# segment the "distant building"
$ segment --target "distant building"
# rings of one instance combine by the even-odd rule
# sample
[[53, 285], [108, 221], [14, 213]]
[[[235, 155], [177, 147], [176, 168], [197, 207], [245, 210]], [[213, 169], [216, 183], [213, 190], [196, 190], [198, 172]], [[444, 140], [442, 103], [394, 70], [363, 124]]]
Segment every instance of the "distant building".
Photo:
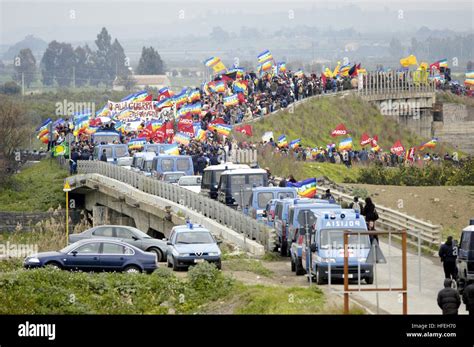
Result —
[[[138, 90], [142, 90], [147, 87], [160, 89], [166, 86], [170, 86], [170, 80], [167, 75], [132, 75], [136, 82], [134, 89]], [[113, 83], [113, 91], [124, 91], [124, 86], [118, 84], [117, 77]]]

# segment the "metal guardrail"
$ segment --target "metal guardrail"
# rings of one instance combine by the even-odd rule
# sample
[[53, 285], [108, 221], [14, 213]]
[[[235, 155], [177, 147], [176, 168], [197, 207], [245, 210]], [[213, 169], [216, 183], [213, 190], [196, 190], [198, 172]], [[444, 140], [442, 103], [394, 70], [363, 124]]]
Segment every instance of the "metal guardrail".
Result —
[[240, 212], [209, 198], [195, 193], [178, 186], [163, 182], [143, 175], [119, 166], [99, 161], [78, 161], [78, 173], [85, 174], [96, 173], [119, 181], [127, 184], [143, 192], [158, 196], [184, 206], [220, 223], [221, 224], [261, 244], [268, 250], [272, 249], [274, 244], [274, 232], [263, 224], [247, 216]]
[[229, 151], [229, 156], [227, 161], [239, 164], [256, 164], [257, 162], [257, 150], [255, 149], [231, 149], [233, 150]]
[[403, 94], [432, 93], [436, 93], [436, 86], [434, 81], [418, 82], [415, 75], [420, 72], [413, 71], [404, 74], [400, 77], [394, 70], [390, 72], [371, 72], [361, 75], [362, 81], [362, 88], [358, 89], [358, 94], [363, 97], [373, 95], [385, 95], [388, 97]]
[[[377, 220], [377, 224], [382, 229], [387, 231], [392, 230], [398, 230], [396, 231], [406, 230], [410, 238], [415, 239], [420, 238], [421, 242], [430, 247], [438, 247], [442, 242], [442, 227], [439, 225], [434, 225], [427, 222], [386, 207], [378, 205], [376, 207], [379, 216], [379, 220]], [[347, 194], [338, 191], [331, 188], [331, 192], [336, 199], [340, 202], [344, 202], [349, 203], [353, 201], [353, 197]], [[319, 189], [328, 189], [329, 187], [318, 186]]]

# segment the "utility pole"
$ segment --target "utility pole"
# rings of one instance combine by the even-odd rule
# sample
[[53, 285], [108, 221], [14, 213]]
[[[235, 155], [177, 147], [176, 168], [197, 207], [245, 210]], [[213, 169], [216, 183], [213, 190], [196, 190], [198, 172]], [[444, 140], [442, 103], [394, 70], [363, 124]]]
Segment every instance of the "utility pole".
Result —
[[72, 80], [73, 89], [75, 89], [76, 84], [75, 79], [75, 67], [74, 65], [72, 69], [73, 73]]
[[24, 78], [24, 72], [22, 72], [22, 96], [26, 95], [25, 94], [25, 90], [24, 83], [25, 83]]

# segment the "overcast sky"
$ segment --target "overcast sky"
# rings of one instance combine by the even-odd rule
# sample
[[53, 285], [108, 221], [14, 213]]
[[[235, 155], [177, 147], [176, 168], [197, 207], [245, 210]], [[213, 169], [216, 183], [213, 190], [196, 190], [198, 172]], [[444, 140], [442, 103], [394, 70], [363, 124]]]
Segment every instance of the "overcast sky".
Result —
[[240, 27], [244, 25], [261, 29], [274, 30], [285, 26], [308, 25], [325, 28], [340, 29], [352, 27], [363, 32], [372, 31], [397, 32], [416, 29], [424, 25], [432, 29], [464, 31], [474, 30], [474, 0], [435, 0], [425, 1], [397, 0], [391, 1], [375, 0], [357, 1], [341, 0], [335, 1], [241, 0], [199, 1], [195, 0], [181, 1], [146, 0], [136, 1], [112, 0], [46, 1], [0, 0], [0, 44], [12, 44], [22, 39], [30, 33], [47, 41], [55, 40], [77, 43], [92, 41], [103, 26], [107, 27], [112, 36], [122, 40], [145, 39], [155, 37], [190, 35], [207, 35], [214, 26], [220, 26], [229, 31], [238, 32]]

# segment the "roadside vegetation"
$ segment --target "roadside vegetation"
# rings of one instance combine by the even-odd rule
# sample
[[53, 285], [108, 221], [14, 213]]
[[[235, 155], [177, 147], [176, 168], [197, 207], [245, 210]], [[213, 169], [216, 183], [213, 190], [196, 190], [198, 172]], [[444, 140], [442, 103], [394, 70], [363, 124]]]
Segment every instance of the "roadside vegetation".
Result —
[[69, 174], [65, 169], [61, 168], [56, 160], [46, 159], [23, 170], [19, 173], [11, 176], [7, 182], [0, 187], [0, 211], [20, 211], [24, 212], [39, 211], [45, 211], [60, 206], [64, 207], [65, 199], [64, 192], [62, 191], [64, 180]]

